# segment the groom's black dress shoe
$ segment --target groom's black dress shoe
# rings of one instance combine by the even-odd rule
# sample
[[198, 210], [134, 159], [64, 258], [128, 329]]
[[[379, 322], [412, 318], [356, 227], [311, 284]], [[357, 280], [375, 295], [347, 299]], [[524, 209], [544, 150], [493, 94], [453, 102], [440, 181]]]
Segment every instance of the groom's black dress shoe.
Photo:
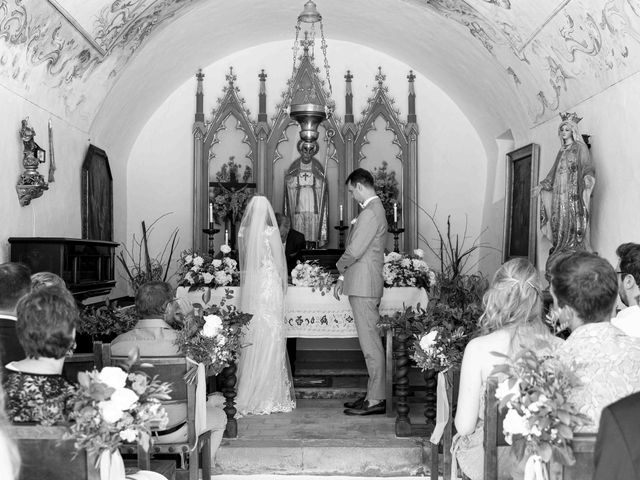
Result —
[[384, 400], [370, 407], [367, 402], [363, 404], [362, 408], [348, 408], [344, 410], [344, 414], [351, 416], [362, 416], [378, 414], [384, 414], [386, 410], [386, 401]]
[[348, 409], [362, 409], [364, 405], [364, 402], [366, 397], [364, 396], [363, 396], [359, 398], [352, 402], [346, 402], [344, 403], [344, 407]]

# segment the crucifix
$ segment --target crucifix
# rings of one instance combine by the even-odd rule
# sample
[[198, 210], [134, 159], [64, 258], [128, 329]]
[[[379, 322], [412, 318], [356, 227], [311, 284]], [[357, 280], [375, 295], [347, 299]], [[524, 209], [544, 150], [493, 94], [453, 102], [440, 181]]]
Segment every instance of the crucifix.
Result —
[[[213, 199], [221, 192], [231, 197], [231, 199], [241, 193], [250, 188], [256, 188], [256, 183], [252, 182], [238, 182], [235, 169], [230, 169], [229, 174], [229, 181], [225, 182], [210, 182], [209, 186], [214, 188]], [[238, 209], [243, 206], [235, 202], [231, 201], [230, 209], [225, 219], [219, 219], [225, 223], [225, 241], [234, 252], [236, 249], [236, 218], [243, 213], [233, 209]]]

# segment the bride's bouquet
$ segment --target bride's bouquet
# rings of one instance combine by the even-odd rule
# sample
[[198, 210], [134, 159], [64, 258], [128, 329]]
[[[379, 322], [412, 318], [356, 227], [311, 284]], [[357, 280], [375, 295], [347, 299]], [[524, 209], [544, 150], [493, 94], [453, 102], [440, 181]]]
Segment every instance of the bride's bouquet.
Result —
[[330, 291], [335, 281], [334, 276], [323, 267], [319, 265], [314, 261], [307, 261], [303, 262], [298, 262], [296, 266], [291, 273], [292, 283], [297, 286], [311, 287], [314, 292], [317, 290], [323, 295]]

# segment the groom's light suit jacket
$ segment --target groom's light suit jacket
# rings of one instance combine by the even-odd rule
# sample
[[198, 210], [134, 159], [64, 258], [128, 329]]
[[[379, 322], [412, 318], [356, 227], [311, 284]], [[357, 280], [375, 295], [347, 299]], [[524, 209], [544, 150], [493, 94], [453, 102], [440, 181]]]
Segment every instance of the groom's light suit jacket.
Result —
[[381, 298], [383, 294], [383, 278], [384, 248], [388, 226], [383, 205], [380, 199], [375, 196], [359, 214], [355, 223], [351, 227], [348, 233], [346, 250], [335, 265], [344, 278], [343, 294], [350, 296], [373, 297]]

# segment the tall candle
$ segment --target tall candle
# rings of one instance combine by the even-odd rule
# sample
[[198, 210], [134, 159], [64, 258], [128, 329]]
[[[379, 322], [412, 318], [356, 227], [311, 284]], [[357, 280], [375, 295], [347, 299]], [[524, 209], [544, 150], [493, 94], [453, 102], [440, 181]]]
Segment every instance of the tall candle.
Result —
[[209, 223], [213, 223], [214, 219], [213, 214], [213, 203], [211, 202], [209, 202]]
[[339, 219], [342, 223], [343, 219], [343, 207], [342, 203], [339, 207]]
[[225, 229], [225, 245], [228, 245], [228, 229]]
[[395, 223], [397, 223], [397, 203], [394, 202], [393, 208], [394, 222]]

